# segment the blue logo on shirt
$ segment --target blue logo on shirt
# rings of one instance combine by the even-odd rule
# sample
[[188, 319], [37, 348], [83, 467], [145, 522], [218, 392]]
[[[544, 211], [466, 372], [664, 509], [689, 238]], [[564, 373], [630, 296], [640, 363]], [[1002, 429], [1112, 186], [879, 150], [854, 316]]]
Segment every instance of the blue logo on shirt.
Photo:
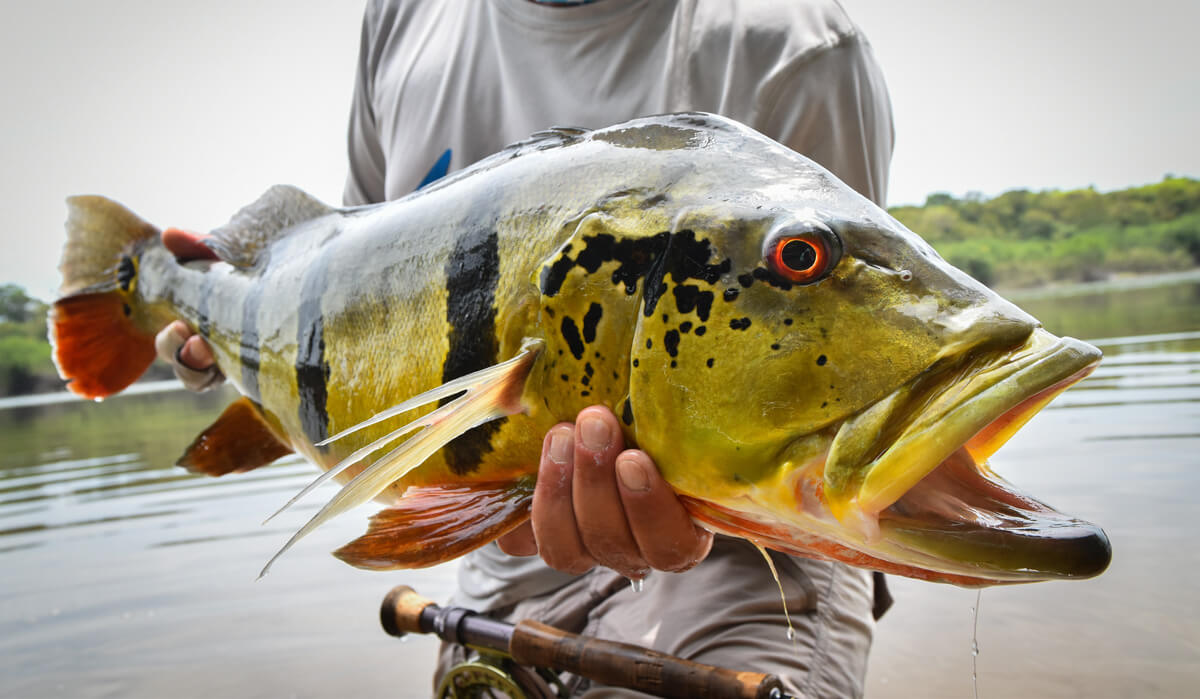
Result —
[[447, 174], [452, 154], [452, 150], [448, 148], [442, 154], [433, 165], [426, 175], [419, 184], [417, 188], [418, 190], [439, 179]]

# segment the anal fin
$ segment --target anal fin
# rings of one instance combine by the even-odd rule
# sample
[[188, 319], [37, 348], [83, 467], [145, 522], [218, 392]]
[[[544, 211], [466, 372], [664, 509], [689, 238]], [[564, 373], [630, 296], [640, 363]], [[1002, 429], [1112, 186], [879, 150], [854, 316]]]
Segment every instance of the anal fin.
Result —
[[334, 555], [345, 562], [362, 569], [383, 570], [427, 567], [451, 560], [488, 543], [528, 520], [534, 487], [534, 478], [517, 481], [410, 487], [396, 507], [385, 509], [372, 516], [366, 533], [337, 550]]
[[221, 476], [229, 473], [249, 471], [269, 463], [291, 452], [291, 448], [280, 441], [270, 430], [260, 408], [246, 397], [241, 397], [229, 405], [216, 421], [199, 435], [187, 449], [176, 464], [193, 472], [216, 476]]

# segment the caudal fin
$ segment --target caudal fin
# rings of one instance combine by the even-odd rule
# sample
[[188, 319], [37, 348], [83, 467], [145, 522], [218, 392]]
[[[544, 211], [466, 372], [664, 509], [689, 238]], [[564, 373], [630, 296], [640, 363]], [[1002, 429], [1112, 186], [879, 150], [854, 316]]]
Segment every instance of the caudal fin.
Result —
[[53, 357], [61, 377], [68, 382], [68, 388], [81, 396], [98, 399], [120, 391], [141, 376], [155, 358], [154, 333], [138, 322], [141, 312], [137, 303], [136, 288], [140, 253], [148, 241], [157, 241], [160, 234], [157, 229], [114, 201], [98, 196], [76, 196], [68, 199], [67, 239], [59, 268], [63, 278], [59, 299], [51, 307], [49, 328], [50, 340], [54, 347]]

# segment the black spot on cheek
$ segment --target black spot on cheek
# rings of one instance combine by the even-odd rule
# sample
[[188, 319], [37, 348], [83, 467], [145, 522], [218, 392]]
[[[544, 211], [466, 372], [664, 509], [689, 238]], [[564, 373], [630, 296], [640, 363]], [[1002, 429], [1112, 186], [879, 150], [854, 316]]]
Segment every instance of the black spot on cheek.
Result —
[[723, 298], [726, 302], [730, 302], [738, 298], [740, 291], [736, 288], [729, 288], [724, 291]]
[[623, 404], [622, 413], [622, 420], [626, 426], [632, 426], [634, 418], [630, 401], [627, 397]]
[[652, 347], [652, 341], [651, 339], [647, 339], [645, 345], [647, 349], [653, 348]]
[[635, 358], [635, 359], [632, 360], [632, 366], [636, 369], [639, 365], [639, 360]]
[[569, 376], [566, 374], [562, 374], [561, 373], [560, 378], [565, 382], [569, 381]]
[[677, 366], [677, 361], [673, 360], [670, 363], [670, 367], [672, 368], [676, 368]]
[[754, 278], [751, 274], [743, 274], [738, 276], [738, 283], [744, 288], [748, 288], [753, 284]]
[[577, 359], [582, 359], [584, 348], [583, 342], [577, 326], [572, 318], [565, 316], [562, 321], [561, 326], [562, 335], [567, 344], [573, 356]]
[[751, 321], [747, 316], [740, 319], [735, 319], [730, 321], [730, 328], [736, 330], [744, 330], [751, 326]]
[[[674, 330], [669, 330], [664, 337], [664, 345], [669, 355], [675, 358], [678, 354], [678, 347], [680, 339], [680, 335], [678, 331]], [[674, 366], [674, 362], [672, 362], [672, 366]]]
[[673, 288], [677, 308], [680, 313], [690, 313], [694, 311], [701, 321], [707, 321], [711, 310], [714, 297], [711, 291], [701, 291], [699, 287], [694, 285], [679, 285]]
[[567, 274], [575, 263], [565, 252], [553, 263], [542, 268], [540, 279], [540, 287], [543, 295], [551, 297], [559, 292]]
[[683, 321], [679, 327], [679, 331], [686, 334], [690, 331], [692, 327], [692, 323], [688, 321]]
[[695, 330], [695, 336], [703, 336], [706, 332], [706, 326], [700, 325]]
[[824, 366], [827, 362], [827, 357], [822, 354], [817, 358], [816, 362], [818, 366]]
[[590, 343], [596, 339], [597, 326], [603, 314], [603, 310], [600, 304], [593, 302], [590, 306], [583, 319], [583, 338], [585, 342]]
[[777, 344], [772, 344], [771, 347], [772, 350], [778, 350], [780, 349], [780, 345], [776, 343]]
[[708, 358], [706, 362], [706, 364], [708, 368], [712, 368], [714, 364], [714, 358]]
[[787, 326], [791, 326], [793, 323], [793, 319], [791, 318], [786, 318], [783, 323]]

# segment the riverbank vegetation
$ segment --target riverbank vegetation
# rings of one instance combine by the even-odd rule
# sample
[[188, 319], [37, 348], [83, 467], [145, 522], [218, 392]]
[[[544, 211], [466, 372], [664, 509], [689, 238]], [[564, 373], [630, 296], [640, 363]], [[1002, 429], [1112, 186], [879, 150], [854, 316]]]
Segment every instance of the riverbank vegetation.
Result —
[[[1034, 192], [1016, 189], [989, 200], [972, 194], [959, 199], [947, 194], [930, 194], [924, 205], [893, 207], [890, 213], [914, 231], [926, 238], [946, 259], [988, 285], [1013, 289], [1054, 283], [1095, 281], [1114, 277], [1175, 271], [1200, 266], [1200, 180], [1169, 176], [1157, 183], [1103, 194], [1092, 189]], [[62, 384], [52, 363], [46, 332], [47, 304], [28, 296], [19, 285], [0, 285], [0, 395], [13, 395], [60, 389]], [[171, 373], [164, 365], [156, 364], [149, 372], [152, 378], [169, 378]]]
[[51, 352], [46, 333], [47, 305], [28, 296], [22, 287], [11, 284], [0, 285], [0, 395], [16, 395], [56, 389], [61, 385], [51, 361]]
[[1200, 180], [1169, 176], [1157, 183], [1103, 194], [1093, 189], [1040, 191], [1012, 190], [989, 200], [973, 194], [960, 199], [947, 194], [930, 194], [924, 205], [892, 207], [891, 214], [931, 243], [945, 259], [992, 287], [1012, 288], [1037, 286], [1050, 283], [1094, 281], [1125, 275], [1149, 274], [1187, 269], [1200, 265]]

